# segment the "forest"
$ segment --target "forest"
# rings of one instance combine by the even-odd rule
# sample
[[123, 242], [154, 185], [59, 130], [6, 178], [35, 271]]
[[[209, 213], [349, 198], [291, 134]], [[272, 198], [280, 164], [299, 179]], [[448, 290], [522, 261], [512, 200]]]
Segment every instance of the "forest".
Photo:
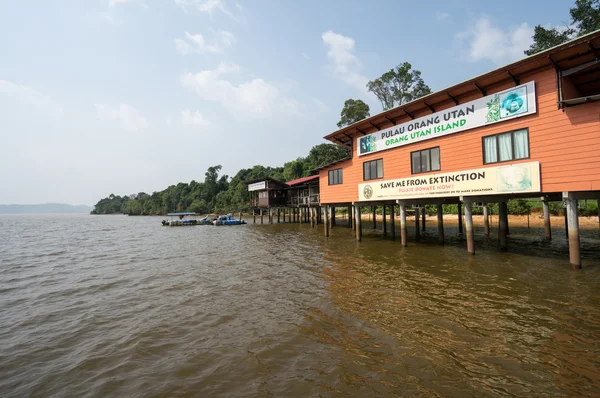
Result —
[[301, 157], [286, 163], [281, 167], [267, 167], [260, 165], [256, 165], [251, 168], [239, 170], [231, 180], [228, 175], [219, 175], [223, 166], [219, 165], [209, 167], [204, 176], [204, 182], [193, 181], [170, 186], [164, 190], [150, 194], [143, 192], [121, 196], [112, 194], [96, 203], [91, 214], [163, 215], [169, 212], [178, 212], [189, 211], [201, 214], [248, 211], [250, 207], [250, 202], [247, 186], [248, 182], [261, 178], [270, 177], [284, 182], [310, 175], [312, 170], [326, 164], [342, 159], [350, 157], [350, 150], [342, 146], [331, 144], [321, 144], [313, 147], [306, 157]]

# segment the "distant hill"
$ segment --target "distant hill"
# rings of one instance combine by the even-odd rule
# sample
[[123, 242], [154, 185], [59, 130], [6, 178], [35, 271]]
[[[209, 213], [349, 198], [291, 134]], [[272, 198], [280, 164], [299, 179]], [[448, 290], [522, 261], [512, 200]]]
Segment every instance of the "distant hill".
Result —
[[0, 214], [20, 214], [43, 213], [90, 213], [92, 207], [83, 205], [75, 206], [67, 204], [53, 203], [49, 203], [45, 204], [25, 205], [9, 204], [11, 205], [0, 205]]

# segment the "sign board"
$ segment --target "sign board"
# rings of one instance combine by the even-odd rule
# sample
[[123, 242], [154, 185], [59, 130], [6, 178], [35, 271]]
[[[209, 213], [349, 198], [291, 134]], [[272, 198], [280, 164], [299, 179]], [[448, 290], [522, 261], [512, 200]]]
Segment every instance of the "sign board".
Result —
[[530, 162], [460, 171], [448, 173], [432, 174], [392, 180], [380, 181], [375, 181], [359, 184], [359, 201], [374, 201], [403, 199], [438, 198], [464, 196], [469, 196], [535, 192], [541, 191], [539, 162]]
[[253, 191], [262, 190], [266, 189], [266, 181], [263, 181], [254, 183], [248, 185], [248, 191]]
[[357, 147], [358, 156], [381, 151], [447, 135], [536, 113], [535, 88], [534, 81], [528, 83], [438, 112], [397, 125], [357, 138]]

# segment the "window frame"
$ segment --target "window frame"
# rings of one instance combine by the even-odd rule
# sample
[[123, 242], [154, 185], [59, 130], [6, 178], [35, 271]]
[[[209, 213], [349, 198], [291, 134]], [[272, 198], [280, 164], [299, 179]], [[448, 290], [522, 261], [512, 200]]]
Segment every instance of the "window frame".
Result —
[[[531, 152], [529, 128], [525, 127], [494, 134], [483, 136], [481, 140], [482, 144], [482, 151], [483, 163], [484, 165], [517, 161], [529, 159], [531, 158]], [[528, 156], [523, 158], [515, 159], [515, 145], [514, 132], [526, 131], [527, 135], [527, 152]], [[500, 161], [500, 150], [499, 139], [498, 137], [507, 134], [511, 134], [511, 159]], [[486, 162], [485, 139], [491, 137], [495, 137], [496, 141], [496, 161], [492, 162]]]
[[[434, 146], [436, 147], [432, 147], [424, 149], [411, 152], [410, 154], [411, 174], [419, 174], [428, 173], [436, 171], [441, 171], [441, 151], [440, 146]], [[413, 168], [413, 154], [415, 153], [419, 153], [419, 162], [421, 165], [421, 153], [425, 151], [429, 151], [429, 168], [431, 168], [427, 171], [421, 171], [415, 172]], [[439, 162], [439, 169], [433, 170], [432, 167], [432, 161], [431, 150], [438, 148]]]
[[[339, 185], [343, 184], [343, 168], [336, 168], [338, 169], [328, 170], [328, 185]], [[339, 182], [335, 182], [331, 180], [333, 180], [331, 177], [333, 172], [339, 172], [338, 179]]]
[[[373, 180], [382, 179], [384, 178], [383, 165], [383, 158], [379, 158], [372, 160], [363, 162], [363, 181], [369, 181]], [[381, 169], [382, 173], [381, 177], [372, 178], [366, 179], [365, 166], [367, 164], [369, 164], [369, 168], [371, 163], [376, 162], [379, 162], [377, 161], [381, 161]], [[376, 164], [376, 170], [378, 169], [377, 164], [377, 163]]]

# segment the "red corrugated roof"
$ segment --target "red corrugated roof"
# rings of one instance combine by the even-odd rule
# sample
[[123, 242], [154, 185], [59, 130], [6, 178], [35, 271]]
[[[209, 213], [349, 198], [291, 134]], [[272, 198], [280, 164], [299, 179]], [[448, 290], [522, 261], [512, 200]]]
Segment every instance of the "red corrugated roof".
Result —
[[312, 175], [314, 176], [309, 176], [286, 182], [287, 185], [292, 186], [301, 184], [309, 182], [315, 180], [319, 178], [319, 175]]

